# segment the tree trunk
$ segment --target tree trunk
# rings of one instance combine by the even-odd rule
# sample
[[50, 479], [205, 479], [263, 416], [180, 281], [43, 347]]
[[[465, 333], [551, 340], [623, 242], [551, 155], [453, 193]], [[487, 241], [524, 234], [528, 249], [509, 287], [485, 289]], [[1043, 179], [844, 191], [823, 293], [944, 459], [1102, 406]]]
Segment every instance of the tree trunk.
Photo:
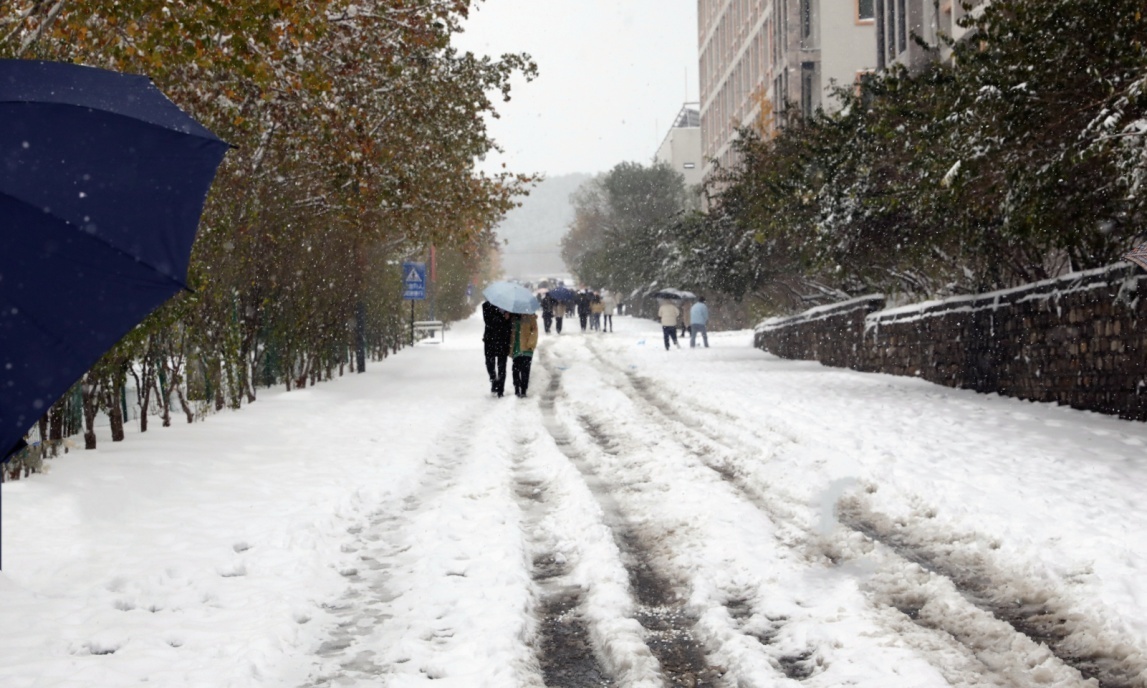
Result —
[[366, 309], [365, 304], [360, 298], [356, 306], [355, 313], [355, 352], [357, 364], [357, 373], [365, 372], [366, 346]]
[[63, 407], [67, 397], [67, 396], [53, 405], [49, 413], [50, 425], [48, 433], [48, 439], [54, 442], [57, 442], [63, 439], [64, 411]]
[[82, 403], [84, 422], [84, 432], [85, 450], [91, 450], [96, 449], [97, 441], [94, 429], [94, 420], [98, 411], [100, 391], [98, 383], [86, 378], [82, 388]]
[[296, 372], [295, 383], [295, 387], [299, 389], [304, 389], [306, 388], [311, 369], [312, 357], [306, 356], [302, 356], [303, 360], [299, 363], [299, 367]]
[[170, 427], [171, 423], [170, 404], [170, 400], [169, 395], [164, 388], [163, 379], [162, 375], [158, 375], [151, 383], [155, 386], [156, 396], [159, 401], [161, 410], [161, 423], [163, 427]]
[[241, 347], [240, 356], [243, 368], [241, 374], [242, 391], [246, 398], [248, 404], [253, 403], [256, 399], [254, 390], [255, 380], [258, 373], [258, 356], [253, 352], [257, 349], [255, 340], [251, 336], [247, 336], [243, 340]]
[[48, 415], [46, 414], [41, 417], [38, 423], [38, 427], [41, 444], [40, 446], [41, 456], [47, 456], [47, 450], [49, 446], [52, 446], [48, 439], [49, 422]]
[[214, 407], [216, 412], [221, 411], [226, 405], [226, 401], [223, 389], [223, 382], [224, 378], [223, 369], [223, 363], [219, 361], [214, 365], [216, 381], [215, 390]]
[[182, 386], [178, 386], [176, 390], [177, 397], [189, 424], [194, 423], [194, 414], [188, 403], [185, 395]]
[[125, 436], [124, 425], [124, 416], [121, 401], [124, 387], [117, 378], [105, 395], [105, 404], [110, 423], [111, 436], [113, 442], [118, 442], [123, 441]]
[[173, 366], [170, 384], [175, 393], [189, 424], [194, 422], [194, 414], [188, 403], [184, 389], [181, 371], [181, 367]]
[[140, 429], [141, 433], [147, 432], [148, 426], [148, 415], [152, 385], [151, 383], [152, 371], [150, 364], [146, 363], [143, 365], [142, 378], [136, 377], [137, 388], [139, 395], [140, 417]]

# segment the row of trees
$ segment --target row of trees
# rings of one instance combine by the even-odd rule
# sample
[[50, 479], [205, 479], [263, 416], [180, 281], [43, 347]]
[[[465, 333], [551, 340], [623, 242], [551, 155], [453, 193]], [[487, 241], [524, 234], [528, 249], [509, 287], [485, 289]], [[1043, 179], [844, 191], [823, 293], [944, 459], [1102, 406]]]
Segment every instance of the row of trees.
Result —
[[[972, 37], [950, 46], [952, 59], [913, 74], [899, 67], [835, 92], [843, 108], [787, 122], [779, 131], [754, 126], [740, 131], [735, 166], [717, 170], [707, 181], [707, 212], [651, 212], [636, 238], [608, 240], [615, 248], [633, 252], [608, 258], [620, 267], [598, 270], [600, 252], [583, 240], [586, 224], [596, 222], [593, 208], [614, 206], [578, 199], [578, 216], [567, 240], [571, 268], [609, 287], [617, 275], [633, 274], [639, 282], [671, 284], [760, 304], [757, 313], [791, 310], [871, 292], [883, 292], [913, 299], [998, 289], [1111, 263], [1144, 234], [1147, 170], [1147, 17], [1140, 0], [996, 0], [968, 21]], [[621, 166], [594, 184], [608, 189], [607, 179], [633, 174], [633, 166]], [[638, 166], [649, 180], [666, 176], [659, 168]], [[672, 181], [662, 193], [676, 197], [679, 184]], [[609, 218], [598, 223], [621, 230], [623, 224]]]
[[[439, 278], [435, 298], [439, 316], [464, 316], [467, 285], [488, 265], [495, 251], [493, 227], [533, 178], [508, 172], [492, 175], [476, 172], [474, 161], [497, 147], [484, 126], [500, 97], [508, 100], [512, 75], [532, 78], [536, 69], [527, 55], [479, 56], [452, 48], [451, 40], [472, 7], [471, 0], [112, 0], [17, 0], [0, 4], [0, 57], [70, 61], [149, 75], [161, 91], [234, 146], [218, 173], [203, 216], [188, 281], [194, 292], [181, 294], [152, 315], [85, 376], [81, 389], [87, 446], [95, 446], [92, 420], [100, 410], [111, 416], [114, 438], [122, 438], [124, 385], [133, 380], [145, 409], [152, 400], [159, 404], [164, 424], [170, 423], [173, 399], [191, 422], [199, 406], [234, 407], [254, 400], [259, 385], [302, 386], [363, 365], [401, 347], [405, 330], [399, 264], [403, 259], [425, 259], [436, 246]], [[76, 408], [71, 394], [47, 415], [40, 428], [58, 438]]]
[[583, 283], [608, 288], [626, 296], [655, 282], [664, 269], [666, 247], [670, 245], [668, 228], [686, 207], [688, 196], [683, 176], [666, 163], [655, 163], [650, 166], [626, 162], [583, 183], [571, 197], [575, 216], [562, 243], [562, 258]]

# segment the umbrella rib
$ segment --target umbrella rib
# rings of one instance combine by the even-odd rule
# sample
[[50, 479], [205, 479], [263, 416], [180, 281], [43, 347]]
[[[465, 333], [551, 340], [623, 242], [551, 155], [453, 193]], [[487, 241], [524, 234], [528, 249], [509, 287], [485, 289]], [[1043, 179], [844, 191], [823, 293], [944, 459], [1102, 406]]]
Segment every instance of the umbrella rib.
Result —
[[146, 267], [156, 274], [168, 280], [176, 285], [181, 289], [189, 292], [193, 291], [185, 282], [161, 270], [151, 263], [144, 261], [113, 244], [99, 237], [93, 237], [93, 239], [103, 244], [113, 251]]
[[[161, 270], [154, 265], [142, 260], [96, 234], [86, 232], [72, 222], [55, 214], [47, 213], [74, 230], [80, 235], [102, 244], [112, 251], [135, 262], [148, 268], [156, 274], [166, 278], [184, 290], [193, 291], [185, 282]], [[0, 193], [4, 196], [29, 207], [36, 208], [34, 204], [7, 193]]]
[[94, 105], [87, 105], [74, 103], [31, 99], [0, 98], [0, 106], [16, 106], [27, 105], [32, 106], [49, 105], [63, 109], [72, 109], [97, 112], [105, 116], [123, 120], [127, 120], [137, 125], [142, 125], [179, 135], [198, 139], [209, 142], [217, 142], [230, 147], [228, 143], [219, 138], [214, 133], [197, 123], [193, 127], [191, 122], [176, 123], [159, 121]]
[[16, 301], [10, 301], [15, 307], [16, 311], [22, 319], [50, 339], [66, 350], [73, 356], [77, 358], [82, 358], [82, 353], [69, 344], [65, 339], [61, 338], [39, 320], [34, 317]]

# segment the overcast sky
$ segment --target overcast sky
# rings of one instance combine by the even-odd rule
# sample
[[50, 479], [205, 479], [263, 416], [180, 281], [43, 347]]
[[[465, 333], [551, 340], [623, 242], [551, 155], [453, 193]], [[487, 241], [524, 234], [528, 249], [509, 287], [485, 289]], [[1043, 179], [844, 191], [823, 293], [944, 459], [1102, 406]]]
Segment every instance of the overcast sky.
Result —
[[698, 99], [698, 77], [696, 0], [487, 0], [480, 2], [455, 44], [480, 54], [498, 55], [509, 52], [528, 52], [538, 64], [540, 77], [529, 84], [517, 79], [511, 103], [498, 103], [501, 119], [491, 121], [491, 133], [506, 151], [504, 156], [489, 156], [482, 167], [493, 170], [503, 162], [513, 172], [539, 172], [554, 175], [576, 172], [599, 173], [625, 161], [650, 162], [682, 104]]

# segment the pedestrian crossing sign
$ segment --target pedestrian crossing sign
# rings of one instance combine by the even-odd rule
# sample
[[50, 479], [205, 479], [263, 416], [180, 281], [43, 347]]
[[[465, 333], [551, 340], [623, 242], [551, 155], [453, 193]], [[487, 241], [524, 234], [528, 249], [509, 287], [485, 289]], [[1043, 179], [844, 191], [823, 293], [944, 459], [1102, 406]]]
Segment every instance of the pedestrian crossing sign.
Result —
[[402, 267], [404, 289], [403, 300], [424, 300], [426, 297], [426, 264], [423, 262], [403, 262]]

